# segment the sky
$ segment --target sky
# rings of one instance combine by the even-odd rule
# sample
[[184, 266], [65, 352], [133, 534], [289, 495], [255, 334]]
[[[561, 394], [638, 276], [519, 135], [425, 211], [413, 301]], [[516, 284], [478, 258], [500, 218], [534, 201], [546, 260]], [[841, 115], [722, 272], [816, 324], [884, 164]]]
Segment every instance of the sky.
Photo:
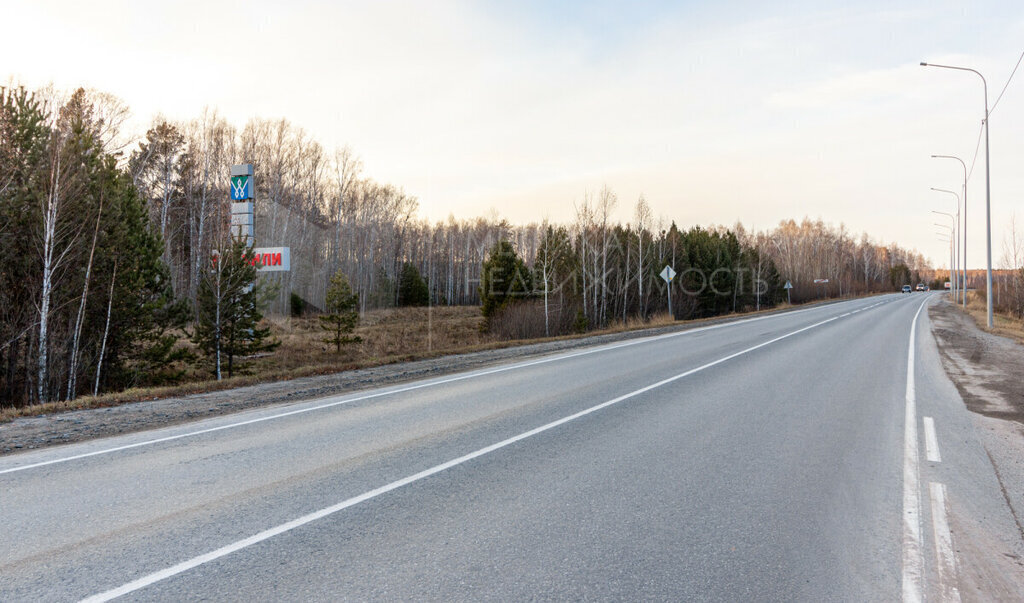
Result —
[[[939, 240], [932, 210], [955, 211], [955, 198], [930, 187], [961, 191], [964, 171], [956, 161], [930, 158], [931, 154], [956, 155], [974, 168], [967, 188], [968, 267], [985, 267], [985, 146], [978, 144], [985, 107], [981, 79], [970, 73], [919, 66], [920, 61], [971, 67], [985, 75], [992, 106], [1024, 50], [1024, 3], [930, 0], [643, 2], [570, 1], [290, 2], [202, 0], [185, 2], [1, 0], [0, 81], [62, 88], [91, 87], [120, 96], [133, 110], [132, 127], [141, 135], [156, 115], [190, 121], [209, 106], [240, 127], [251, 117], [286, 118], [330, 148], [348, 145], [363, 159], [366, 176], [400, 186], [419, 199], [421, 216], [433, 219], [497, 214], [517, 223], [571, 220], [576, 204], [608, 185], [618, 196], [617, 219], [629, 221], [641, 193], [657, 215], [684, 226], [743, 223], [747, 228], [768, 229], [782, 220], [811, 217], [920, 250], [937, 266], [948, 265], [948, 244]], [[1016, 74], [992, 112], [990, 137], [993, 256], [998, 267], [1010, 218], [1024, 220], [1024, 73]]]

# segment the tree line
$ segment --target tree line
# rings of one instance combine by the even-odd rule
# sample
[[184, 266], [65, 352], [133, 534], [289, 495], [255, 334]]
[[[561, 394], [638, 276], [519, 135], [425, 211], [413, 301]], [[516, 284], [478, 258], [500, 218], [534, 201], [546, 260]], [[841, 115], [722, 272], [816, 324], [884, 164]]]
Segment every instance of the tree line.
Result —
[[536, 223], [516, 226], [494, 216], [430, 222], [418, 216], [418, 200], [398, 187], [365, 176], [360, 160], [348, 147], [328, 151], [306, 132], [284, 120], [252, 119], [240, 129], [210, 110], [187, 122], [157, 119], [142, 139], [130, 144], [122, 128], [128, 109], [113, 96], [79, 89], [65, 98], [55, 92], [0, 88], [0, 396], [3, 404], [23, 404], [175, 381], [190, 352], [180, 342], [187, 333], [198, 338], [214, 251], [229, 249], [229, 171], [232, 164], [253, 163], [256, 172], [255, 237], [258, 245], [291, 247], [291, 271], [258, 275], [268, 310], [283, 314], [296, 307], [317, 313], [338, 302], [327, 295], [332, 278], [340, 272], [351, 287], [350, 300], [360, 312], [403, 304], [477, 305], [502, 288], [488, 258], [510, 252], [522, 262], [521, 278], [527, 304], [504, 310], [507, 335], [555, 333], [596, 328], [662, 311], [668, 291], [658, 274], [668, 264], [679, 273], [672, 285], [673, 313], [682, 319], [771, 306], [785, 297], [781, 284], [790, 279], [794, 302], [820, 296], [887, 290], [893, 286], [893, 269], [925, 269], [921, 255], [819, 222], [785, 222], [763, 233], [736, 227], [681, 227], [655, 215], [643, 197], [631, 204], [629, 221], [614, 220], [620, 200], [608, 187], [574, 202], [574, 219], [564, 224]]
[[5, 404], [72, 398], [79, 394], [175, 379], [172, 368], [181, 353], [174, 330], [184, 325], [188, 308], [176, 298], [166, 264], [162, 259], [163, 246], [159, 233], [151, 229], [148, 211], [128, 172], [119, 167], [117, 155], [109, 151], [114, 127], [101, 99], [92, 99], [80, 89], [56, 109], [39, 96], [24, 89], [0, 89], [0, 394]]
[[[649, 318], [655, 312], [667, 312], [671, 296], [671, 313], [675, 319], [697, 318], [769, 308], [791, 298], [793, 303], [828, 297], [898, 290], [902, 285], [919, 282], [931, 272], [923, 256], [895, 245], [877, 245], [866, 235], [854, 236], [843, 226], [835, 227], [820, 221], [784, 221], [771, 230], [752, 232], [741, 226], [680, 229], [676, 223], [653, 218], [649, 205], [642, 195], [635, 203], [632, 222], [618, 223], [610, 219], [619, 201], [614, 192], [605, 187], [595, 196], [585, 196], [577, 206], [573, 224], [529, 226], [516, 229], [515, 236], [491, 248], [480, 289], [489, 326], [508, 336], [529, 337], [607, 327], [610, 323]], [[660, 274], [666, 266], [676, 273], [670, 284]]]
[[[210, 229], [224, 222], [230, 164], [253, 163], [256, 175], [255, 238], [260, 246], [289, 246], [292, 250], [292, 271], [261, 277], [281, 283], [272, 310], [285, 313], [294, 292], [314, 308], [323, 308], [329, 277], [339, 270], [346, 274], [359, 299], [360, 311], [397, 305], [403, 267], [411, 262], [427, 281], [433, 303], [461, 305], [480, 303], [481, 266], [490, 248], [505, 239], [531, 263], [547, 233], [547, 224], [513, 225], [499, 218], [449, 219], [432, 223], [418, 217], [418, 200], [395, 185], [379, 183], [364, 175], [362, 162], [347, 146], [329, 152], [304, 131], [285, 120], [252, 119], [240, 130], [208, 110], [193, 121], [181, 123], [157, 122], [130, 157], [130, 169], [166, 244], [165, 256], [177, 294], [194, 301], [203, 264], [218, 239]], [[868, 237], [820, 222], [784, 222], [770, 231], [751, 233], [738, 224], [730, 230], [751, 257], [762, 258], [761, 271], [769, 260], [794, 283], [793, 300], [878, 290], [891, 284], [889, 270], [902, 263], [915, 272], [925, 268], [924, 257], [895, 245], [879, 245]], [[587, 289], [585, 313], [589, 316], [598, 297], [601, 323], [610, 315], [612, 259], [633, 250], [629, 263], [645, 268], [672, 246], [664, 219], [656, 217], [645, 200], [637, 200], [632, 222], [616, 223], [612, 217], [619, 202], [614, 192], [605, 188], [576, 202], [575, 221], [565, 225], [581, 264], [580, 287]], [[632, 275], [641, 313], [645, 312], [654, 286]], [[629, 295], [617, 307], [631, 313]], [[827, 287], [813, 284], [814, 279], [830, 279]], [[630, 246], [629, 236], [643, 240]]]

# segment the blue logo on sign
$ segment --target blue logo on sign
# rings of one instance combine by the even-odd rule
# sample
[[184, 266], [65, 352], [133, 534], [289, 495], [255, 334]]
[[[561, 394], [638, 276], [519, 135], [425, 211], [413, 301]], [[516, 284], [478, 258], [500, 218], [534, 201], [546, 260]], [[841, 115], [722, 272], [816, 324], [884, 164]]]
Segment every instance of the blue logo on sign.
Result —
[[252, 188], [249, 176], [235, 176], [231, 178], [231, 199], [234, 201], [240, 201], [252, 198]]

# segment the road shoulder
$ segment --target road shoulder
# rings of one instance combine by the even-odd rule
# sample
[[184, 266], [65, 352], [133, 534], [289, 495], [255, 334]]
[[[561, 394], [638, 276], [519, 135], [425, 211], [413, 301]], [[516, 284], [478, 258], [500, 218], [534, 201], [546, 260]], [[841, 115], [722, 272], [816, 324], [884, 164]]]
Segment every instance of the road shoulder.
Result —
[[945, 372], [957, 389], [969, 413], [971, 421], [999, 481], [1003, 496], [1019, 531], [1016, 536], [990, 534], [981, 522], [954, 514], [952, 521], [958, 555], [961, 559], [961, 584], [966, 598], [983, 593], [1024, 597], [1024, 561], [1019, 554], [1006, 551], [999, 541], [1020, 539], [1017, 551], [1024, 550], [1024, 417], [1024, 355], [1024, 344], [979, 329], [973, 319], [944, 299], [929, 306], [929, 321]]

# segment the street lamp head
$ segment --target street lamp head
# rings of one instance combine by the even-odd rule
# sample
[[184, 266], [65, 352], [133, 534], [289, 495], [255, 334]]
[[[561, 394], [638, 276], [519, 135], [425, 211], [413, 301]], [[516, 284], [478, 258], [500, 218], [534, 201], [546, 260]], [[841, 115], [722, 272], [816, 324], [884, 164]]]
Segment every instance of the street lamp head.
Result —
[[927, 66], [929, 65], [925, 62], [920, 62], [920, 66]]

